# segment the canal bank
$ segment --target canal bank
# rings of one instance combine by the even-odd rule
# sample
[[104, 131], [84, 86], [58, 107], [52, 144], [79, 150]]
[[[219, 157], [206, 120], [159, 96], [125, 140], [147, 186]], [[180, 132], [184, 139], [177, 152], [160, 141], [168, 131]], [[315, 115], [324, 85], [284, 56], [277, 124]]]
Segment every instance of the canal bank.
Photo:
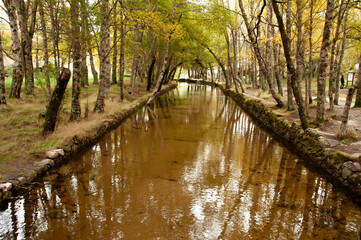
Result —
[[[44, 153], [44, 157], [36, 161], [25, 169], [19, 169], [19, 176], [10, 178], [5, 175], [0, 186], [0, 203], [4, 200], [28, 191], [26, 186], [30, 185], [36, 178], [45, 174], [53, 168], [59, 166], [65, 162], [70, 158], [80, 153], [96, 143], [98, 140], [111, 130], [115, 128], [130, 116], [132, 116], [138, 110], [147, 104], [150, 96], [146, 97], [142, 97], [128, 108], [126, 109], [108, 116], [101, 120], [96, 126], [86, 130], [85, 132], [80, 135], [75, 135], [69, 139], [69, 140], [53, 149]], [[156, 95], [157, 97], [166, 93], [176, 88], [178, 84], [170, 84], [159, 91]]]
[[[290, 149], [294, 153], [303, 159], [305, 159], [307, 164], [324, 174], [332, 183], [342, 187], [348, 193], [352, 195], [352, 199], [357, 202], [361, 202], [361, 166], [359, 162], [360, 156], [354, 157], [346, 153], [340, 151], [334, 152], [329, 148], [326, 142], [321, 135], [311, 129], [303, 130], [296, 122], [289, 123], [279, 117], [279, 116], [258, 100], [251, 99], [243, 94], [237, 93], [232, 90], [226, 89], [221, 85], [215, 84], [224, 94], [230, 97], [246, 112], [250, 115], [255, 122]], [[209, 85], [210, 83], [199, 81], [196, 83]]]

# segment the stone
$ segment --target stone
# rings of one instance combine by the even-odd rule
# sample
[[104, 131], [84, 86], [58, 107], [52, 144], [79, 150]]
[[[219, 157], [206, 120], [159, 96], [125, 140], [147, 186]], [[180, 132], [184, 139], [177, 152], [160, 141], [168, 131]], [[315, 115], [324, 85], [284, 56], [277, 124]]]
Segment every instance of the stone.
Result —
[[5, 192], [9, 191], [12, 187], [12, 183], [2, 183], [4, 184], [0, 184], [0, 190], [1, 192]]
[[346, 167], [344, 169], [343, 167], [342, 174], [342, 178], [345, 179], [346, 179], [351, 176], [352, 172], [351, 170]]
[[356, 161], [361, 160], [361, 154], [359, 153], [355, 153], [353, 154], [352, 155], [352, 156]]
[[63, 156], [65, 155], [63, 154], [65, 154], [63, 149], [55, 149], [53, 150], [47, 151], [45, 154], [46, 158], [53, 159], [57, 158], [60, 156], [58, 155]]
[[36, 166], [41, 168], [44, 169], [55, 165], [55, 162], [53, 160], [49, 159], [45, 159], [41, 161], [36, 164]]
[[330, 143], [323, 137], [319, 137], [319, 141], [322, 146], [326, 148], [327, 148], [331, 147]]
[[20, 183], [24, 183], [26, 179], [24, 178], [26, 177], [20, 177], [17, 179]]
[[349, 162], [346, 162], [342, 165], [347, 168], [353, 172], [361, 172], [361, 164], [357, 162], [347, 161]]
[[335, 147], [341, 144], [340, 143], [340, 142], [336, 140], [332, 139], [327, 139], [326, 141], [328, 142], [330, 147], [333, 148], [331, 147]]

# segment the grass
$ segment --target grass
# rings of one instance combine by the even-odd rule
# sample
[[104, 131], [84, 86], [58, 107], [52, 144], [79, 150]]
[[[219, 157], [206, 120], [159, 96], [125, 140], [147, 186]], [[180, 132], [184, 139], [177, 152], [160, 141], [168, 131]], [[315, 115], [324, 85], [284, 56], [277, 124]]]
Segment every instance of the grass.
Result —
[[[58, 147], [67, 141], [75, 135], [81, 135], [97, 126], [103, 120], [108, 116], [128, 108], [134, 103], [150, 95], [149, 93], [145, 91], [146, 86], [145, 82], [141, 84], [140, 92], [131, 96], [127, 96], [127, 88], [129, 84], [129, 77], [125, 77], [125, 90], [126, 100], [120, 102], [119, 86], [112, 85], [109, 92], [109, 97], [105, 102], [105, 112], [101, 114], [96, 114], [92, 112], [98, 93], [98, 85], [92, 85], [92, 78], [88, 79], [91, 85], [82, 88], [81, 95], [82, 119], [78, 122], [69, 122], [70, 111], [71, 107], [71, 82], [69, 82], [62, 104], [61, 109], [59, 113], [57, 126], [55, 132], [49, 136], [43, 137], [41, 133], [43, 121], [38, 115], [46, 108], [46, 98], [43, 79], [35, 79], [35, 95], [31, 96], [25, 95], [22, 91], [20, 99], [11, 99], [7, 98], [7, 105], [0, 105], [0, 180], [2, 175], [23, 172], [22, 169], [41, 157], [45, 151]], [[11, 84], [11, 77], [7, 77], [5, 82], [7, 94]], [[88, 106], [88, 118], [84, 119], [85, 107]], [[53, 89], [56, 79], [52, 79]]]

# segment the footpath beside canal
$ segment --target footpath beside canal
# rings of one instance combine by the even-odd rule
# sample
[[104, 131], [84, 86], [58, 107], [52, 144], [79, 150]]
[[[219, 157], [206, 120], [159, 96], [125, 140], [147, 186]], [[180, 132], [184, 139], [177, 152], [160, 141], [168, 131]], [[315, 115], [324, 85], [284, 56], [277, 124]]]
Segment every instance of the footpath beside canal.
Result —
[[[16, 172], [6, 173], [1, 176], [2, 177], [0, 187], [0, 201], [21, 193], [30, 184], [38, 177], [44, 175], [49, 170], [54, 167], [59, 166], [73, 156], [78, 154], [92, 146], [102, 137], [111, 130], [119, 126], [122, 122], [135, 113], [139, 109], [145, 106], [150, 98], [150, 94], [146, 94], [137, 98], [126, 108], [122, 110], [103, 117], [94, 125], [83, 127], [81, 133], [79, 134], [75, 132], [72, 136], [58, 145], [53, 149], [41, 154], [36, 154], [40, 157], [30, 164], [25, 165], [24, 169], [20, 169]], [[157, 97], [166, 93], [176, 88], [178, 84], [170, 84], [163, 87], [155, 96]], [[16, 162], [9, 164], [17, 164]], [[57, 131], [63, 131], [61, 129]]]

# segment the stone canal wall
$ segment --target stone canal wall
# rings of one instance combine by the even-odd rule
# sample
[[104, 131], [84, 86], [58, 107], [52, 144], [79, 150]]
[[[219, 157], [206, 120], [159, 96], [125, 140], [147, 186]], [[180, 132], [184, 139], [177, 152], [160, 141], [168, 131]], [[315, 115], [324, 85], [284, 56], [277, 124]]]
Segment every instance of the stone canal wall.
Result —
[[357, 202], [361, 202], [361, 165], [351, 156], [345, 153], [339, 152], [329, 153], [327, 148], [323, 144], [322, 137], [310, 129], [304, 130], [296, 123], [290, 123], [281, 119], [258, 100], [251, 99], [242, 94], [226, 89], [220, 85], [217, 85], [225, 95], [231, 97], [260, 127], [264, 129], [298, 156], [305, 161], [305, 164], [322, 172], [328, 180], [337, 185], [342, 187], [346, 192], [351, 194], [353, 199]]
[[[14, 195], [21, 194], [24, 186], [33, 182], [36, 178], [46, 174], [47, 171], [54, 167], [59, 166], [65, 162], [70, 158], [73, 157], [97, 143], [105, 134], [119, 126], [121, 123], [134, 114], [148, 103], [149, 97], [147, 97], [139, 102], [130, 107], [130, 108], [110, 116], [101, 122], [94, 128], [88, 131], [80, 136], [76, 135], [71, 138], [67, 143], [62, 146], [58, 146], [58, 148], [45, 153], [45, 159], [35, 162], [31, 168], [24, 170], [24, 176], [17, 179], [13, 179], [10, 183], [0, 184], [0, 202]], [[166, 87], [156, 94], [157, 97], [170, 91], [176, 88], [178, 84], [173, 84]]]

